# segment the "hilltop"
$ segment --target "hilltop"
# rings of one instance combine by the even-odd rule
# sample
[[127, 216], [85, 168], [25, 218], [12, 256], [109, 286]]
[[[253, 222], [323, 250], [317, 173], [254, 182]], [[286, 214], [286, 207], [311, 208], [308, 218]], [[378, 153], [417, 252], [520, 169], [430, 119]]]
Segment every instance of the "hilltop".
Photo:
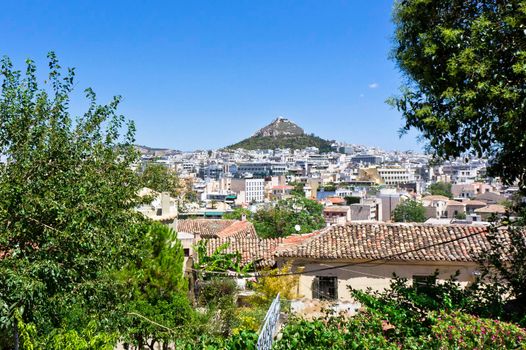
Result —
[[287, 148], [296, 149], [303, 149], [307, 147], [317, 147], [322, 152], [327, 152], [331, 151], [331, 146], [332, 142], [321, 138], [312, 134], [305, 134], [304, 130], [292, 121], [282, 117], [278, 117], [268, 125], [260, 129], [252, 136], [239, 142], [229, 146], [225, 149], [235, 149], [242, 148], [247, 150]]

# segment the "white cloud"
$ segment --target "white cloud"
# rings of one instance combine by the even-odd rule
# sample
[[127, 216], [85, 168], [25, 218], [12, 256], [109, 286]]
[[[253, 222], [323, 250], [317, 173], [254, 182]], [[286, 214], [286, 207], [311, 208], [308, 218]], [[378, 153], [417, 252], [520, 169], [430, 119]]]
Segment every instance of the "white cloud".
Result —
[[375, 89], [379, 87], [379, 84], [375, 82], [370, 84], [367, 86], [371, 89]]

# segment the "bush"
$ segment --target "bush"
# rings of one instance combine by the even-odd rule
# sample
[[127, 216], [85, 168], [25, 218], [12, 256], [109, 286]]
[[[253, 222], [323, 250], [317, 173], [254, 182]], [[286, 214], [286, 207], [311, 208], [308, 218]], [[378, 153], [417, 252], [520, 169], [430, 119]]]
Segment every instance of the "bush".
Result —
[[410, 330], [419, 327], [418, 322], [408, 324], [392, 323], [386, 319], [386, 315], [372, 310], [366, 310], [351, 318], [330, 315], [310, 321], [302, 319], [294, 319], [283, 328], [281, 338], [274, 345], [274, 350], [312, 349], [437, 349], [526, 349], [526, 331], [515, 325], [494, 320], [480, 318], [459, 312], [430, 312], [429, 317], [431, 322], [424, 332]]
[[226, 336], [230, 335], [234, 327], [238, 321], [236, 315], [236, 299], [237, 286], [235, 280], [228, 278], [221, 278], [217, 277], [210, 280], [201, 282], [199, 286], [200, 287], [198, 300], [200, 304], [207, 307], [212, 312], [213, 316], [214, 327], [211, 329], [211, 333]]
[[[280, 268], [263, 271], [257, 281], [252, 284], [252, 289], [257, 293], [249, 299], [253, 305], [268, 308], [279, 292], [281, 300], [291, 300], [301, 297], [297, 293], [299, 282], [299, 275], [286, 275], [292, 272], [292, 261], [290, 261]], [[277, 275], [283, 275], [285, 276], [275, 276]]]
[[457, 312], [449, 314], [441, 312], [433, 315], [434, 324], [432, 327], [432, 332], [437, 348], [456, 349], [484, 349], [488, 348], [501, 349], [526, 349], [526, 331], [513, 324], [498, 321], [498, 320], [485, 319]]

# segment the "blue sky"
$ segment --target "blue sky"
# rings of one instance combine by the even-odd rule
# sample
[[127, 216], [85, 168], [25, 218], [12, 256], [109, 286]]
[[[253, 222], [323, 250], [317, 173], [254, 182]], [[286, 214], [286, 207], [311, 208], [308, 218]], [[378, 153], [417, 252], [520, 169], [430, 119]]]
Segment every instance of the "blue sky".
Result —
[[259, 0], [129, 1], [17, 1], [4, 2], [0, 14], [0, 54], [9, 56], [20, 69], [28, 56], [38, 62], [41, 73], [45, 73], [46, 53], [53, 49], [64, 67], [77, 67], [76, 94], [72, 104], [73, 113], [80, 113], [86, 106], [81, 94], [85, 87], [91, 87], [97, 92], [100, 102], [107, 102], [115, 94], [124, 96], [120, 111], [137, 123], [137, 143], [185, 150], [218, 148], [245, 138], [278, 116], [286, 116], [308, 131], [325, 138], [398, 150], [421, 150], [414, 131], [400, 139], [398, 133], [402, 120], [400, 114], [384, 103], [387, 98], [397, 93], [402, 79], [394, 63], [388, 59], [393, 29], [390, 19], [393, 1], [381, 0], [362, 1], [356, 0]]

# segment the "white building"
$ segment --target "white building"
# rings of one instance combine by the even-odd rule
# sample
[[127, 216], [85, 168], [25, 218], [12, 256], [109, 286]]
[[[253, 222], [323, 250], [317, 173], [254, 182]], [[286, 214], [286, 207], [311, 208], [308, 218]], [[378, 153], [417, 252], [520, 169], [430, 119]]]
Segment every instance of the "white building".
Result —
[[382, 179], [386, 185], [394, 185], [413, 182], [415, 181], [415, 175], [413, 169], [408, 169], [401, 167], [391, 167], [387, 168], [377, 168], [378, 174]]
[[238, 198], [244, 198], [243, 203], [256, 203], [263, 202], [264, 198], [265, 180], [261, 179], [248, 178], [246, 179], [231, 179], [231, 190], [238, 194]]

